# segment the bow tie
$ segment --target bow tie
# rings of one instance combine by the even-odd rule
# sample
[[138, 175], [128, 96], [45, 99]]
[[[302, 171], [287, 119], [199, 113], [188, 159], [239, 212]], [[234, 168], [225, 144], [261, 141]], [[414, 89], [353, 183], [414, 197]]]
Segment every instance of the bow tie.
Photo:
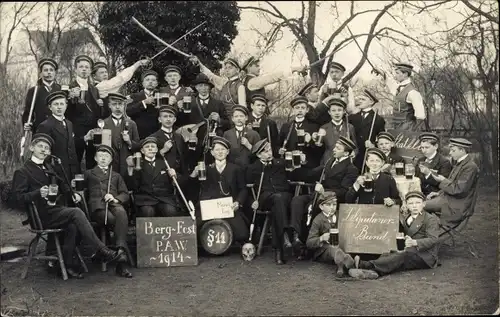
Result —
[[104, 172], [102, 173], [107, 173], [108, 172], [108, 168], [102, 168], [100, 169]]
[[200, 103], [203, 105], [208, 105], [209, 101], [209, 98], [203, 99], [200, 98]]

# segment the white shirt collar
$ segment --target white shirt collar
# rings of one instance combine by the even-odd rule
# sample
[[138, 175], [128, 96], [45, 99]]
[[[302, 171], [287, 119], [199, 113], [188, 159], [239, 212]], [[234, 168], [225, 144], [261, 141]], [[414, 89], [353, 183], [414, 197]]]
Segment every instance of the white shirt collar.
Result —
[[236, 75], [228, 79], [232, 81], [233, 80], [239, 79], [239, 77], [240, 76]]
[[204, 101], [208, 101], [210, 99], [210, 95], [208, 94], [205, 96], [199, 95], [199, 98]]
[[42, 79], [43, 84], [50, 87], [53, 85], [54, 81], [53, 81], [50, 83]]
[[235, 128], [238, 132], [242, 132], [244, 128], [244, 126], [238, 127], [239, 126], [235, 126]]
[[336, 122], [336, 121], [332, 119], [331, 121], [334, 125], [338, 126], [342, 125], [343, 121], [344, 120], [342, 120], [338, 122]]
[[178, 84], [175, 86], [169, 86], [171, 90], [174, 90], [180, 87], [180, 85]]
[[163, 131], [168, 133], [172, 133], [173, 129], [174, 128], [169, 128], [171, 129], [162, 126], [161, 129]]
[[57, 116], [54, 114], [52, 114], [55, 119], [62, 122], [66, 119], [65, 118], [64, 116]]
[[457, 162], [458, 163], [459, 163], [465, 159], [468, 155], [469, 154], [465, 154], [465, 155], [458, 159]]
[[258, 120], [262, 119], [263, 115], [259, 116], [258, 116], [252, 112], [252, 117], [253, 115], [254, 119]]
[[369, 108], [362, 109], [361, 112], [365, 112], [366, 113], [372, 110], [372, 107], [367, 107]]
[[36, 158], [33, 154], [31, 157], [31, 161], [38, 165], [41, 164], [43, 164], [44, 160], [42, 160], [38, 158]]
[[300, 123], [304, 121], [305, 119], [305, 117], [300, 118], [296, 117], [295, 118], [295, 122]]
[[114, 114], [110, 115], [113, 117], [111, 118], [115, 120], [119, 120], [123, 119], [123, 114], [119, 116], [118, 116]]
[[86, 88], [88, 91], [88, 80], [80, 77], [78, 76], [76, 76], [76, 81], [81, 88]]
[[215, 159], [215, 163], [216, 167], [220, 167], [218, 168], [226, 166], [227, 161], [225, 160], [227, 159], [225, 159], [220, 161], [216, 160]]
[[437, 155], [437, 151], [436, 151], [429, 157], [425, 159], [430, 160], [431, 160]]
[[151, 159], [150, 159], [146, 157], [143, 158], [148, 162], [152, 163], [155, 162], [156, 159], [155, 158]]
[[343, 156], [345, 157], [338, 158], [337, 161], [340, 162], [344, 160], [349, 158], [349, 156]]
[[411, 81], [408, 77], [408, 79], [401, 81], [403, 82], [398, 83], [399, 86], [405, 86], [411, 83]]

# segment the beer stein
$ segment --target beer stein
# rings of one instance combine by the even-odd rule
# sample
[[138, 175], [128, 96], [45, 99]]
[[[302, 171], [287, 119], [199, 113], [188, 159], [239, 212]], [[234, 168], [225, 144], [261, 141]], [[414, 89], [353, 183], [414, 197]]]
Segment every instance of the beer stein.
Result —
[[68, 92], [69, 90], [69, 86], [67, 85], [61, 85], [61, 90], [64, 91]]
[[76, 174], [75, 177], [75, 190], [78, 191], [83, 191], [84, 189], [84, 175], [82, 174]]
[[292, 152], [293, 160], [293, 165], [294, 169], [296, 168], [300, 168], [301, 166], [301, 151], [297, 150], [296, 150]]
[[410, 180], [413, 179], [415, 169], [413, 165], [411, 164], [405, 164], [405, 173], [406, 179]]
[[183, 99], [183, 112], [186, 113], [191, 113], [191, 96], [184, 96]]
[[196, 149], [197, 144], [197, 140], [196, 136], [191, 136], [188, 141], [188, 150], [190, 150], [195, 151]]
[[56, 204], [57, 197], [58, 193], [58, 185], [56, 184], [50, 184], [48, 187], [48, 193], [47, 197], [48, 205], [53, 206]]
[[93, 142], [95, 146], [101, 145], [102, 141], [102, 130], [98, 129], [100, 130], [95, 130], [93, 134]]
[[336, 83], [332, 82], [331, 81], [328, 85], [327, 92], [328, 95], [334, 95], [336, 91]]
[[207, 176], [206, 172], [206, 168], [205, 163], [204, 161], [200, 161], [199, 163], [198, 161], [198, 178], [201, 182], [202, 181], [206, 180], [206, 176]]
[[403, 232], [398, 232], [396, 236], [397, 242], [397, 250], [399, 251], [403, 251], [405, 248], [405, 236]]
[[305, 145], [305, 130], [303, 129], [298, 129], [296, 130], [297, 134], [297, 146], [301, 147]]
[[400, 162], [397, 162], [394, 164], [396, 172], [396, 176], [403, 176], [405, 172], [405, 167], [404, 163]]
[[339, 238], [338, 240], [339, 233], [339, 229], [337, 228], [330, 228], [329, 231], [330, 234], [329, 239], [329, 243], [333, 246], [337, 246], [339, 243]]
[[321, 147], [323, 144], [323, 139], [326, 134], [326, 131], [324, 129], [320, 129], [318, 132], [317, 137], [316, 143], [315, 141], [316, 146]]
[[134, 158], [135, 170], [141, 170], [141, 162], [142, 156], [140, 152], [138, 152], [134, 154]]
[[258, 131], [260, 128], [260, 122], [254, 121], [252, 123], [252, 129], [258, 132]]
[[87, 101], [85, 99], [87, 90], [84, 90], [83, 87], [80, 91], [79, 103], [83, 104]]
[[364, 178], [364, 191], [367, 192], [372, 192], [373, 190], [373, 178], [371, 174], [372, 173], [365, 173]]
[[288, 171], [293, 171], [294, 167], [293, 160], [293, 153], [291, 152], [285, 152], [285, 170]]

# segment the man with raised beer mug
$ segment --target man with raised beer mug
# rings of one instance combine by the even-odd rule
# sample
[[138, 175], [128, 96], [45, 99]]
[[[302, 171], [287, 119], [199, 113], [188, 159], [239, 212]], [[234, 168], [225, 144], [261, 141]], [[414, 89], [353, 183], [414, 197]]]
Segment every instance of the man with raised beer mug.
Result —
[[335, 192], [324, 192], [318, 199], [319, 207], [321, 211], [313, 220], [306, 243], [308, 249], [313, 252], [313, 259], [316, 261], [329, 264], [334, 264], [337, 266], [336, 277], [344, 277], [349, 270], [354, 267], [354, 261], [352, 257], [341, 249], [338, 244], [338, 223], [337, 200]]
[[419, 269], [427, 269], [436, 267], [438, 260], [438, 253], [439, 219], [434, 215], [423, 210], [425, 197], [420, 191], [412, 191], [406, 194], [405, 199], [410, 215], [408, 216], [400, 215], [400, 226], [403, 230], [404, 239], [404, 250], [400, 251], [383, 254], [377, 259], [368, 261], [360, 260], [360, 256], [354, 256], [355, 268], [348, 270], [351, 277], [362, 279], [375, 279], [381, 276], [400, 271]]
[[332, 62], [328, 71], [328, 76], [324, 85], [320, 89], [320, 94], [321, 98], [325, 98], [327, 96], [332, 96], [336, 99], [342, 99], [346, 104], [346, 109], [348, 113], [356, 112], [355, 105], [354, 94], [352, 88], [342, 81], [346, 70], [346, 69], [343, 65], [337, 62]]
[[[178, 177], [175, 170], [171, 168], [167, 169], [165, 158], [158, 155], [158, 150], [157, 139], [153, 137], [147, 137], [141, 141], [141, 153], [144, 156], [139, 170], [134, 163], [134, 156], [127, 157], [128, 171], [126, 181], [128, 188], [134, 190], [135, 203], [139, 210], [138, 217], [153, 217], [157, 216], [166, 217], [184, 216], [184, 212], [179, 207], [176, 199], [172, 177]], [[181, 186], [187, 181], [187, 177], [180, 176], [178, 181]]]
[[270, 142], [271, 142], [273, 150], [273, 156], [278, 158], [279, 142], [279, 135], [277, 126], [276, 122], [268, 117], [266, 113], [269, 113], [268, 106], [268, 100], [265, 95], [259, 94], [254, 94], [250, 97], [251, 103], [250, 102], [251, 113], [249, 116], [248, 123], [249, 127], [258, 133], [259, 133], [260, 139], [268, 138], [267, 139], [271, 138]]
[[379, 148], [367, 148], [366, 166], [370, 169], [365, 175], [361, 175], [357, 178], [355, 183], [350, 187], [346, 194], [346, 203], [356, 203], [356, 199], [358, 204], [383, 204], [389, 207], [396, 205], [401, 205], [400, 195], [395, 181], [393, 177], [386, 173], [382, 173], [381, 169], [386, 159], [385, 155]]
[[[25, 206], [33, 202], [37, 209], [43, 229], [65, 229], [64, 236], [64, 243], [62, 247], [63, 258], [67, 268], [68, 275], [73, 278], [79, 278], [83, 277], [73, 260], [76, 244], [76, 237], [80, 236], [84, 243], [89, 246], [94, 258], [99, 259], [104, 262], [119, 261], [126, 261], [123, 250], [113, 251], [105, 246], [96, 235], [92, 226], [81, 209], [72, 207], [66, 207], [65, 202], [59, 203], [56, 198], [58, 194], [71, 196], [69, 186], [62, 181], [61, 170], [43, 163], [50, 154], [54, 141], [49, 135], [38, 133], [33, 136], [30, 148], [32, 155], [30, 160], [25, 162], [23, 166], [14, 172], [11, 194], [9, 199], [12, 204], [18, 206]], [[73, 203], [81, 202], [81, 196], [73, 195]]]

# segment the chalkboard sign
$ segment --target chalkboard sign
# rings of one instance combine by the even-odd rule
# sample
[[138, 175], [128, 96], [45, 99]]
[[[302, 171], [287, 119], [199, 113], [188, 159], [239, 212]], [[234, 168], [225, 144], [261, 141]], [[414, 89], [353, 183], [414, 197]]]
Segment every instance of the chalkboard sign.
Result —
[[354, 253], [362, 253], [381, 254], [393, 250], [397, 250], [396, 241], [396, 236], [399, 229], [399, 211], [400, 207], [396, 205], [391, 207], [387, 207], [383, 205], [363, 204], [339, 204], [339, 245], [345, 252]]
[[191, 217], [138, 217], [136, 220], [137, 262], [137, 267], [163, 267], [186, 266], [193, 266], [198, 264], [196, 225]]
[[233, 241], [233, 233], [231, 228], [228, 222], [224, 220], [220, 219], [213, 219], [203, 224], [200, 231], [200, 242], [202, 246], [207, 252], [211, 254], [218, 255], [222, 254], [229, 249]]
[[395, 142], [393, 151], [397, 154], [403, 157], [408, 164], [415, 156], [418, 157], [424, 156], [423, 155], [420, 150], [420, 144], [419, 137], [422, 132], [409, 131], [403, 130], [388, 130], [395, 138]]

